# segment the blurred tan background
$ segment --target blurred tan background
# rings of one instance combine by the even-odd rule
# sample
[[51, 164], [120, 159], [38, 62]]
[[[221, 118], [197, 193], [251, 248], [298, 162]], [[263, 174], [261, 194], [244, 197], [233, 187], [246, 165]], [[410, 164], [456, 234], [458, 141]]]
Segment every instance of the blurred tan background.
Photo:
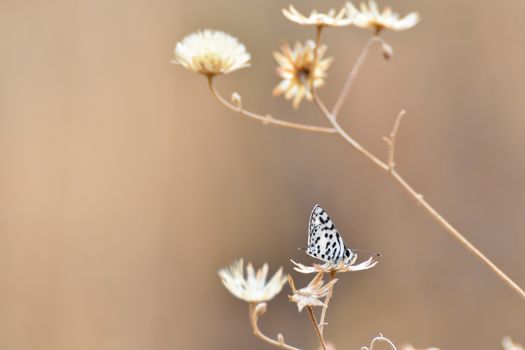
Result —
[[[320, 124], [324, 122], [312, 105], [305, 102], [296, 114], [284, 99], [271, 97], [271, 89], [278, 82], [271, 53], [282, 39], [305, 40], [313, 31], [288, 23], [279, 12], [289, 1], [194, 0], [72, 1], [1, 1], [0, 8], [0, 349], [69, 349], [271, 349], [250, 334], [246, 305], [228, 294], [217, 277], [217, 270], [239, 257], [291, 271], [289, 260], [312, 261], [296, 249], [305, 245], [308, 213], [316, 202], [326, 207], [349, 246], [383, 252], [383, 262], [370, 271], [345, 275], [338, 284], [328, 315], [327, 337], [342, 349], [358, 349], [381, 331], [399, 344], [409, 341], [420, 347], [433, 345], [446, 349], [500, 349], [500, 339], [506, 334], [525, 344], [525, 303], [444, 232], [373, 165], [335, 137], [262, 126], [223, 109], [208, 93], [204, 79], [170, 63], [175, 43], [189, 33], [204, 27], [222, 29], [239, 37], [253, 55], [253, 67], [219, 79], [218, 86], [225, 95], [238, 90], [247, 108], [293, 120]], [[518, 283], [525, 287], [525, 30], [523, 1], [392, 1], [388, 3], [401, 13], [418, 10], [423, 20], [414, 30], [383, 35], [396, 51], [393, 60], [385, 62], [376, 48], [359, 76], [342, 116], [345, 125], [358, 140], [380, 155], [386, 153], [381, 137], [388, 133], [400, 108], [409, 111], [399, 134], [397, 160], [399, 171], [441, 212]], [[335, 60], [321, 95], [331, 106], [348, 69], [369, 36], [369, 32], [349, 28], [326, 31], [325, 42]], [[289, 342], [311, 350], [318, 346], [307, 317], [286, 300], [287, 288], [271, 304], [261, 326], [271, 336], [282, 331]], [[299, 10], [338, 8], [343, 1], [295, 1]]]

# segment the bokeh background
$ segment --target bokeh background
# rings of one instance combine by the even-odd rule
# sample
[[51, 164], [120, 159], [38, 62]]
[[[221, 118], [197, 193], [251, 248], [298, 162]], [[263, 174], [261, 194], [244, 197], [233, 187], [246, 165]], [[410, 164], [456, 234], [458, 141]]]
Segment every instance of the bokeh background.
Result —
[[[226, 95], [239, 91], [247, 108], [291, 120], [323, 125], [324, 121], [312, 104], [304, 103], [296, 113], [285, 99], [270, 96], [276, 82], [272, 53], [282, 40], [306, 40], [314, 31], [288, 22], [279, 12], [289, 1], [76, 0], [21, 1], [1, 0], [0, 17], [0, 349], [128, 349], [271, 349], [250, 334], [246, 304], [232, 297], [221, 285], [216, 271], [240, 256], [259, 265], [268, 261], [272, 271], [281, 266], [291, 273], [290, 259], [312, 261], [296, 249], [305, 245], [307, 218], [315, 202], [327, 209], [350, 247], [382, 252], [382, 262], [370, 271], [343, 275], [328, 313], [327, 338], [343, 349], [358, 349], [381, 331], [399, 344], [410, 342], [419, 347], [434, 345], [446, 349], [500, 349], [501, 337], [508, 335], [525, 344], [525, 304], [491, 272], [453, 240], [382, 172], [336, 137], [264, 126], [223, 109], [207, 91], [205, 79], [170, 63], [175, 42], [199, 28], [218, 28], [238, 36], [253, 55], [253, 67], [219, 79], [218, 88]], [[385, 63], [376, 47], [357, 80], [340, 119], [353, 136], [381, 156], [386, 152], [381, 137], [388, 133], [399, 110], [408, 110], [398, 138], [397, 168], [415, 188], [520, 285], [525, 286], [525, 57], [524, 1], [392, 1], [388, 3], [401, 13], [418, 10], [423, 20], [414, 30], [383, 35], [396, 51], [392, 60]], [[370, 35], [368, 31], [346, 28], [326, 31], [324, 41], [335, 60], [321, 95], [331, 106], [352, 63]], [[287, 301], [287, 288], [271, 304], [260, 326], [270, 335], [282, 332], [290, 343], [312, 349], [318, 346], [308, 318]], [[342, 6], [343, 1], [301, 1], [294, 3], [302, 11]]]

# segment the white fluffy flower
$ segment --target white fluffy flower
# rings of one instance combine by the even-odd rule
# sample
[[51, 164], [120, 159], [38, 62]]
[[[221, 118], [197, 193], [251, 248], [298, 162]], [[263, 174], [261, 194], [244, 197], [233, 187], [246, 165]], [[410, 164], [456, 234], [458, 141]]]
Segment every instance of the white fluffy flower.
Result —
[[219, 74], [225, 74], [249, 66], [250, 55], [246, 50], [245, 46], [238, 41], [235, 37], [221, 31], [205, 30], [188, 35], [180, 42], [176, 44], [175, 51], [175, 58], [172, 62], [195, 72], [209, 76], [213, 76]]
[[408, 29], [416, 25], [420, 20], [419, 16], [415, 11], [402, 18], [389, 7], [387, 7], [380, 13], [377, 3], [373, 0], [368, 0], [368, 7], [365, 3], [361, 3], [359, 12], [351, 2], [346, 2], [347, 13], [352, 14], [352, 21], [355, 26], [362, 28], [369, 28], [374, 29], [377, 34], [384, 29], [388, 29], [396, 31], [400, 31]]
[[347, 16], [347, 10], [344, 6], [337, 14], [334, 8], [325, 13], [320, 13], [315, 10], [312, 11], [308, 17], [302, 14], [298, 11], [290, 4], [289, 9], [283, 9], [282, 11], [283, 15], [291, 21], [303, 25], [328, 26], [338, 27], [339, 26], [346, 26], [351, 24], [352, 20], [351, 16]]
[[250, 262], [247, 266], [245, 279], [243, 268], [243, 260], [239, 259], [233, 263], [230, 267], [219, 270], [219, 275], [225, 287], [235, 296], [240, 299], [250, 302], [258, 303], [270, 300], [280, 292], [287, 279], [282, 272], [282, 268], [279, 268], [270, 281], [266, 282], [266, 278], [268, 273], [268, 264], [264, 264], [262, 268], [255, 273], [254, 268]]

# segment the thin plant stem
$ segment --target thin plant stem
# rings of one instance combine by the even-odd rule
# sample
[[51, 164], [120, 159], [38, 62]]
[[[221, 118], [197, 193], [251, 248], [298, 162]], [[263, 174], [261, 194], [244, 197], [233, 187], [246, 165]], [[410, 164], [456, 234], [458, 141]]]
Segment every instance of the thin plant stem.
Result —
[[277, 341], [267, 336], [261, 332], [258, 326], [258, 317], [266, 311], [266, 303], [257, 304], [253, 303], [249, 303], [249, 313], [251, 325], [254, 335], [266, 342], [282, 349], [291, 350], [300, 350], [300, 349], [292, 346], [285, 343], [284, 338], [280, 333]]
[[363, 347], [360, 349], [365, 350], [373, 350], [376, 343], [380, 342], [384, 342], [388, 344], [391, 348], [393, 350], [397, 350], [397, 349], [393, 342], [388, 339], [381, 334], [378, 334], [380, 335], [376, 337], [372, 339], [372, 340], [369, 347]]
[[328, 133], [332, 134], [336, 132], [333, 128], [319, 126], [315, 126], [298, 123], [290, 122], [278, 119], [275, 118], [269, 115], [264, 116], [246, 110], [239, 106], [236, 106], [228, 101], [218, 93], [213, 83], [213, 76], [208, 76], [208, 85], [214, 97], [222, 104], [229, 109], [239, 113], [244, 116], [257, 120], [265, 124], [271, 124], [289, 128], [297, 129], [305, 131], [317, 132], [324, 133]]
[[394, 161], [395, 151], [396, 139], [397, 135], [401, 122], [402, 118], [406, 113], [403, 109], [398, 115], [395, 122], [394, 126], [389, 136], [390, 137], [383, 137], [383, 140], [387, 143], [388, 147], [388, 159], [387, 163], [390, 170], [394, 169], [395, 165], [395, 159]]
[[[326, 297], [325, 298], [320, 318], [319, 326], [321, 335], [323, 335], [326, 314], [328, 307], [328, 305], [330, 301], [333, 294], [333, 290], [334, 286], [332, 285]], [[335, 279], [337, 271], [336, 273], [335, 269], [330, 271], [330, 275], [329, 282], [330, 282]]]
[[483, 262], [501, 279], [512, 289], [520, 295], [525, 301], [525, 291], [515, 282], [499, 268], [477, 248], [469, 241], [453, 226], [427, 202], [420, 193], [417, 192], [393, 169], [389, 172], [396, 181], [416, 202], [420, 206], [436, 221], [453, 237], [457, 240], [468, 250]]
[[321, 332], [318, 324], [315, 318], [312, 307], [308, 305], [306, 307], [309, 317], [313, 324], [319, 341], [321, 346], [323, 350], [327, 350], [324, 338]]
[[331, 112], [335, 120], [338, 114], [344, 103], [349, 93], [351, 87], [368, 54], [370, 48], [374, 43], [378, 42], [384, 45], [384, 41], [378, 36], [372, 36], [368, 41], [361, 52], [349, 73], [342, 90]]
[[314, 51], [314, 57], [310, 71], [309, 81], [309, 85], [312, 92], [314, 90], [314, 86], [315, 70], [317, 65], [318, 57], [318, 50], [320, 45], [323, 26], [322, 25], [318, 25], [317, 27], [316, 25], [316, 35]]
[[[338, 123], [334, 117], [328, 110], [314, 91], [313, 97], [316, 104], [340, 136], [352, 146], [392, 177], [413, 200], [421, 207], [436, 221], [454, 238], [460, 242], [463, 246], [483, 262], [501, 279], [512, 289], [525, 299], [525, 291], [501, 270], [454, 227], [425, 200], [422, 195], [413, 189], [395, 169], [394, 156], [394, 142], [391, 142], [390, 149], [392, 166], [382, 161], [350, 137], [342, 127]], [[398, 129], [401, 117], [398, 117], [397, 127]], [[394, 126], [395, 134], [397, 134], [396, 126]]]
[[364, 147], [360, 144], [348, 134], [346, 132], [337, 121], [317, 95], [316, 89], [314, 90], [313, 97], [316, 104], [321, 110], [336, 131], [336, 133], [340, 136], [357, 150], [368, 158], [372, 161], [378, 166], [384, 170], [388, 170], [388, 165], [381, 160], [370, 152]]
[[[316, 42], [316, 48], [318, 48], [320, 44], [321, 40], [321, 35], [323, 27], [322, 25], [317, 25], [316, 28], [316, 39], [315, 44]], [[315, 60], [314, 61], [315, 63]]]

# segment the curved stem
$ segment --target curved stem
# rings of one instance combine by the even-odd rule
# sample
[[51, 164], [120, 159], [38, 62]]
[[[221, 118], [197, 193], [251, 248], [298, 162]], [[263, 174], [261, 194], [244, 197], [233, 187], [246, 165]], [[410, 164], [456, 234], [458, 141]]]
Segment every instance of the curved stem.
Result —
[[393, 149], [395, 138], [402, 114], [399, 115], [391, 137], [391, 166], [385, 163], [371, 153], [348, 135], [337, 122], [332, 114], [330, 113], [314, 91], [313, 97], [316, 104], [340, 136], [352, 146], [359, 151], [388, 174], [391, 175], [407, 194], [435, 220], [454, 238], [460, 242], [464, 247], [477, 257], [484, 263], [502, 280], [512, 289], [520, 295], [525, 301], [525, 291], [501, 270], [454, 227], [429, 204], [424, 200], [423, 196], [412, 188], [394, 169]]
[[313, 324], [316, 331], [317, 336], [321, 346], [323, 350], [327, 350], [327, 349], [324, 338], [321, 332], [320, 333], [319, 325], [318, 325], [316, 320], [311, 306], [306, 306], [309, 317]]
[[379, 42], [383, 44], [385, 42], [378, 36], [372, 36], [368, 41], [358, 57], [351, 70], [346, 80], [343, 88], [332, 110], [331, 114], [336, 118], [349, 93], [351, 87], [356, 77], [368, 54], [370, 48], [374, 43]]
[[[319, 326], [321, 335], [323, 335], [326, 314], [328, 306], [329, 303], [333, 294], [333, 290], [334, 286], [332, 285], [326, 297], [325, 298], [320, 318]], [[335, 269], [330, 271], [330, 275], [329, 282], [330, 282], [335, 279], [337, 271], [336, 273]]]
[[249, 310], [250, 320], [252, 328], [254, 335], [266, 342], [280, 348], [288, 350], [300, 350], [300, 349], [292, 346], [285, 343], [283, 337], [280, 333], [277, 341], [263, 334], [260, 330], [258, 326], [258, 317], [266, 312], [266, 304], [264, 303], [257, 304], [253, 303], [249, 303]]
[[379, 342], [384, 342], [388, 344], [391, 348], [393, 350], [397, 350], [396, 346], [394, 345], [392, 341], [380, 334], [380, 335], [372, 339], [371, 344], [370, 342], [370, 347], [362, 347], [362, 350], [373, 350], [376, 343]]
[[308, 125], [299, 123], [295, 123], [277, 119], [269, 115], [265, 116], [260, 115], [246, 110], [239, 106], [235, 106], [229, 102], [219, 94], [215, 87], [213, 83], [213, 76], [208, 76], [208, 85], [212, 93], [217, 100], [226, 107], [234, 111], [239, 113], [244, 116], [257, 120], [265, 124], [270, 124], [307, 131], [317, 132], [324, 133], [335, 133], [336, 131], [332, 128], [317, 126]]

